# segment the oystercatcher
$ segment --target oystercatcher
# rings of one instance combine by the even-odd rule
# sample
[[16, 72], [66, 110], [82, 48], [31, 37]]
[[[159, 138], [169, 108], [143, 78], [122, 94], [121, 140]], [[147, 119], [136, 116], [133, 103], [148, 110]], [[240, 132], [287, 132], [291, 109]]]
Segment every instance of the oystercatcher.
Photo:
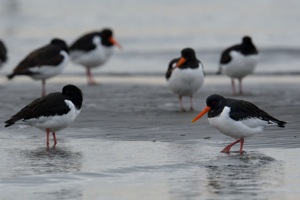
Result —
[[204, 71], [202, 63], [196, 57], [195, 51], [191, 48], [186, 48], [181, 51], [181, 57], [173, 59], [169, 64], [168, 69], [165, 75], [169, 88], [175, 93], [179, 95], [181, 111], [185, 111], [182, 101], [182, 96], [190, 96], [190, 110], [194, 110], [193, 105], [192, 98], [194, 93], [202, 86], [204, 79]]
[[121, 45], [113, 38], [113, 33], [111, 29], [103, 29], [102, 31], [98, 31], [89, 33], [82, 36], [73, 43], [69, 48], [70, 53], [70, 57], [73, 62], [84, 66], [86, 69], [87, 80], [89, 85], [95, 85], [96, 83], [92, 74], [91, 68], [95, 68], [100, 66], [104, 64], [112, 54], [114, 45], [121, 49]]
[[2, 43], [4, 42], [0, 40], [0, 67], [1, 69], [3, 65], [7, 60], [7, 49], [4, 43]]
[[36, 80], [42, 80], [42, 96], [45, 96], [46, 93], [45, 86], [46, 79], [50, 78], [59, 74], [62, 72], [69, 59], [68, 50], [66, 43], [60, 39], [56, 38], [51, 40], [50, 44], [42, 47], [32, 52], [21, 61], [13, 71], [14, 72], [6, 77], [11, 80], [14, 76], [21, 75], [26, 75]]
[[216, 74], [220, 74], [222, 70], [222, 72], [231, 78], [231, 79], [232, 88], [234, 96], [236, 94], [235, 85], [234, 79], [238, 79], [239, 83], [239, 94], [241, 95], [243, 94], [242, 85], [242, 78], [250, 74], [252, 74], [257, 64], [259, 56], [259, 52], [257, 50], [250, 37], [246, 36], [242, 38], [242, 43], [237, 45], [232, 46], [226, 49], [222, 52], [219, 64], [219, 70]]
[[53, 136], [54, 142], [54, 147], [57, 143], [56, 138], [56, 131], [62, 130], [62, 129], [67, 127], [70, 123], [74, 121], [79, 114], [81, 110], [83, 98], [81, 90], [77, 87], [73, 85], [67, 85], [63, 87], [62, 92], [51, 93], [43, 97], [37, 99], [23, 108], [19, 112], [12, 116], [9, 120], [5, 121], [5, 127], [8, 127], [14, 124], [19, 122], [27, 124], [38, 128], [46, 132], [47, 140], [46, 139], [47, 148], [49, 148], [49, 135], [51, 131]]
[[262, 133], [264, 128], [268, 126], [272, 126], [285, 127], [286, 122], [278, 120], [259, 108], [255, 105], [249, 102], [242, 100], [238, 100], [234, 99], [226, 98], [217, 94], [209, 96], [206, 100], [207, 107], [194, 118], [192, 122], [196, 121], [208, 112], [208, 120], [210, 125], [214, 127], [221, 132], [226, 135], [237, 139], [236, 141], [230, 144], [224, 148], [221, 152], [226, 153], [230, 153], [230, 148], [236, 144], [236, 143], [240, 143], [240, 154], [243, 154], [243, 150], [244, 138], [250, 137], [257, 134]]

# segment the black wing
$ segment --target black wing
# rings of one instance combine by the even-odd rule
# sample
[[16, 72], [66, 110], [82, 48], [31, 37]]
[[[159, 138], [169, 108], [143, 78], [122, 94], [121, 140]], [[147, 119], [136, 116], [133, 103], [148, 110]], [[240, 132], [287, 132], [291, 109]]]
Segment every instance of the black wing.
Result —
[[226, 49], [222, 52], [220, 60], [220, 64], [226, 64], [230, 62], [231, 60], [230, 52], [234, 50], [235, 51], [241, 51], [241, 45], [236, 45], [232, 46]]
[[11, 126], [12, 125], [16, 122], [20, 120], [25, 120], [33, 118], [38, 118], [42, 116], [47, 116], [62, 115], [68, 113], [70, 110], [68, 106], [66, 105], [65, 100], [65, 96], [58, 92], [56, 93], [51, 93], [47, 95], [44, 97], [39, 98], [33, 101], [33, 102], [26, 106], [17, 113], [10, 118], [9, 120], [5, 121], [5, 127]]
[[165, 76], [167, 80], [171, 77], [172, 72], [175, 67], [175, 65], [179, 60], [181, 58], [176, 58], [170, 61], [166, 74], [165, 75]]
[[249, 102], [241, 100], [229, 99], [227, 99], [227, 105], [231, 108], [230, 113], [230, 117], [235, 120], [238, 121], [249, 118], [258, 118], [265, 121], [271, 121], [275, 123], [280, 127], [284, 127], [286, 123], [286, 122], [278, 120], [259, 108], [255, 105]]
[[32, 52], [25, 58], [21, 61], [15, 69], [13, 74], [22, 74], [26, 75], [27, 74], [31, 74], [31, 73], [28, 69], [32, 68], [33, 67], [40, 67], [44, 65], [51, 66], [55, 67], [56, 66], [62, 62], [64, 58], [64, 56], [60, 54], [61, 49], [59, 47], [52, 45], [48, 45], [44, 47], [43, 47]]
[[3, 42], [0, 40], [0, 59], [2, 62], [6, 62], [7, 60], [7, 50]]
[[101, 37], [99, 32], [91, 32], [93, 33], [89, 33], [81, 37], [72, 44], [69, 48], [70, 51], [78, 50], [81, 51], [90, 51], [96, 48], [96, 47], [93, 43], [93, 39], [96, 35], [97, 36]]

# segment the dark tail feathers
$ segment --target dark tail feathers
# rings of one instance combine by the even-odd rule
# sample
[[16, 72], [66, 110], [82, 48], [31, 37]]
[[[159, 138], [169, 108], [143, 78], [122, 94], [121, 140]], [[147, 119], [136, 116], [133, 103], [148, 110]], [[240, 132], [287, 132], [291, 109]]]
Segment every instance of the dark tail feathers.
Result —
[[9, 74], [11, 75], [7, 75], [7, 77], [9, 80], [13, 78], [15, 75], [16, 74]]
[[14, 124], [16, 122], [12, 119], [10, 119], [4, 122], [5, 123], [5, 127], [8, 127]]
[[284, 128], [287, 122], [281, 121], [277, 121], [278, 128], [279, 127], [280, 127]]

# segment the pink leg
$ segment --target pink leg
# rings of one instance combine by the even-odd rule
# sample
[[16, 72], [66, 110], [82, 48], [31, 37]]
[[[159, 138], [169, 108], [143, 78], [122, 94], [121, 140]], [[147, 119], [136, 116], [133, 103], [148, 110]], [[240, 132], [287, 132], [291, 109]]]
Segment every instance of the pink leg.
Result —
[[183, 106], [182, 97], [183, 96], [179, 95], [179, 98], [181, 110], [182, 111], [184, 112], [185, 110]]
[[233, 94], [234, 95], [236, 95], [235, 83], [233, 78], [232, 77], [231, 82]]
[[242, 95], [243, 95], [242, 84], [242, 78], [239, 78], [239, 94]]
[[49, 149], [49, 139], [50, 129], [46, 129], [46, 141], [47, 149]]
[[91, 71], [90, 67], [87, 67], [87, 74], [88, 84], [91, 85], [96, 85], [96, 82], [91, 72]]
[[54, 146], [56, 146], [57, 142], [56, 137], [56, 133], [54, 132], [52, 132], [53, 137], [54, 141]]
[[230, 153], [230, 151], [231, 147], [240, 142], [242, 140], [240, 139], [239, 139], [234, 142], [226, 146], [221, 152], [222, 153]]
[[240, 141], [240, 153], [242, 156], [243, 152], [244, 138], [241, 138]]
[[194, 97], [192, 96], [190, 96], [190, 111], [194, 111], [192, 98]]
[[45, 79], [43, 79], [42, 82], [42, 97], [46, 95], [45, 83]]

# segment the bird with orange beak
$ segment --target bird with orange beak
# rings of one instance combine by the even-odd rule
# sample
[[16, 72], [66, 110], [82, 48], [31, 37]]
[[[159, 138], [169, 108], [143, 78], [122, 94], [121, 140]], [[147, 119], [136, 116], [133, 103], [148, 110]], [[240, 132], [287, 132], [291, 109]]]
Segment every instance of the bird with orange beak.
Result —
[[208, 113], [208, 120], [210, 125], [214, 127], [222, 133], [228, 136], [232, 137], [236, 139], [236, 141], [226, 146], [221, 152], [224, 153], [230, 153], [231, 147], [240, 142], [239, 154], [243, 154], [244, 139], [263, 132], [263, 129], [268, 126], [272, 126], [285, 127], [286, 122], [278, 120], [259, 108], [255, 105], [247, 101], [227, 98], [217, 94], [215, 94], [208, 97], [206, 101], [207, 106], [191, 121], [194, 122], [201, 118], [204, 114]]
[[181, 111], [185, 111], [182, 100], [182, 96], [190, 96], [190, 111], [194, 110], [192, 100], [193, 96], [203, 84], [204, 80], [204, 71], [202, 63], [196, 57], [195, 51], [191, 48], [186, 48], [181, 51], [181, 57], [173, 59], [169, 64], [168, 70], [165, 75], [169, 88], [176, 94], [179, 96], [180, 104]]
[[109, 59], [113, 52], [113, 47], [116, 46], [120, 49], [122, 49], [121, 45], [114, 39], [112, 29], [104, 29], [101, 31], [97, 31], [86, 34], [80, 37], [69, 47], [70, 57], [73, 62], [81, 65], [86, 68], [86, 74], [89, 85], [95, 85], [96, 82], [92, 74], [91, 69], [101, 66]]

